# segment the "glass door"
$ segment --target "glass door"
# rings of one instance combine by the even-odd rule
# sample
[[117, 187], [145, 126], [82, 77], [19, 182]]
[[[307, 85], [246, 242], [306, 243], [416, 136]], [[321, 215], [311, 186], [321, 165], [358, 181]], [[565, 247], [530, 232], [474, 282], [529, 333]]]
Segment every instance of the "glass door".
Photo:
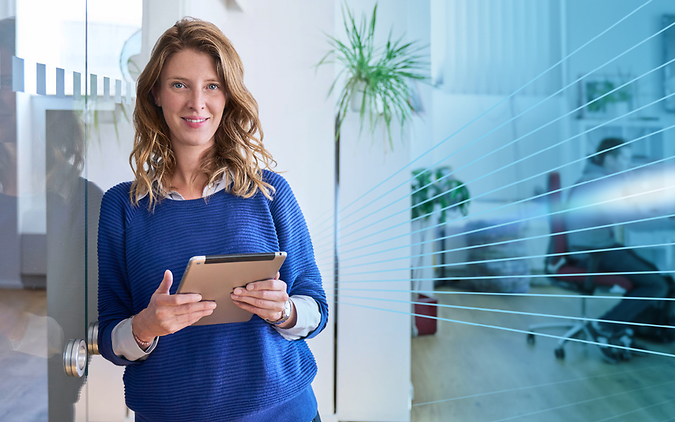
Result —
[[123, 401], [122, 371], [97, 355], [96, 334], [96, 287], [97, 283], [96, 238], [100, 203], [104, 190], [131, 177], [126, 164], [134, 134], [129, 119], [133, 108], [134, 59], [140, 52], [141, 0], [115, 2], [76, 0], [0, 0], [0, 398], [0, 420], [53, 421], [123, 421], [133, 419]]
[[94, 209], [91, 205], [95, 190], [85, 178], [87, 89], [86, 80], [86, 2], [82, 0], [51, 2], [36, 0], [0, 2], [0, 31], [0, 211], [0, 394], [4, 397], [0, 406], [0, 420], [75, 421], [77, 404], [86, 402], [86, 394], [82, 395], [87, 363], [87, 281], [95, 271], [95, 254], [89, 241], [95, 222]]

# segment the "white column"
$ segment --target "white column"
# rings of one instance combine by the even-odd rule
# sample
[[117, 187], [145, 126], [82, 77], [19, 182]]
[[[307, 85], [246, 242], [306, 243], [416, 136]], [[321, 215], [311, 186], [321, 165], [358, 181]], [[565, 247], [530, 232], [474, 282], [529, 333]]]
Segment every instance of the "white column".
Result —
[[170, 27], [183, 17], [190, 14], [192, 0], [143, 0], [143, 22], [141, 60], [141, 65], [144, 66], [149, 59], [152, 48], [159, 37]]

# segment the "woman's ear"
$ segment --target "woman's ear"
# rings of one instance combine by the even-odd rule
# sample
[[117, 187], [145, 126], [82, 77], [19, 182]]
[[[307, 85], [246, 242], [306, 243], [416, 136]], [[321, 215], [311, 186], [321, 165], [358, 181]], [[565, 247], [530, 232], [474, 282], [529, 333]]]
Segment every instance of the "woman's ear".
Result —
[[155, 103], [155, 105], [161, 108], [161, 99], [160, 97], [157, 89], [156, 86], [152, 88], [151, 93]]

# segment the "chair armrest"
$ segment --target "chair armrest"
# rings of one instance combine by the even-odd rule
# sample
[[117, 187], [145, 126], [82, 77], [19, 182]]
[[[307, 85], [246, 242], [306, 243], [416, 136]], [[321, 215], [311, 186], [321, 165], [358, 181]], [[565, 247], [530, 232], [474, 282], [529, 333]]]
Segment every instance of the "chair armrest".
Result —
[[595, 274], [598, 270], [600, 258], [600, 254], [596, 252], [595, 253], [591, 252], [593, 253], [589, 253], [588, 268], [588, 274], [584, 282], [584, 291], [591, 292], [595, 289], [595, 284], [594, 280], [595, 278]]
[[545, 262], [545, 270], [547, 274], [556, 274], [561, 267], [567, 263], [567, 261], [565, 257], [564, 256], [559, 258], [557, 262], [553, 263], [552, 264], [552, 260], [548, 259]]

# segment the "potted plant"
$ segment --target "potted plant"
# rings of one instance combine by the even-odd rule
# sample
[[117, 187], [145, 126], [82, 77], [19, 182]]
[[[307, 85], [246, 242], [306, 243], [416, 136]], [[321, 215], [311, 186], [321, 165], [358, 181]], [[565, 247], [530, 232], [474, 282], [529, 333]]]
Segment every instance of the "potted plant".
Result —
[[451, 171], [451, 167], [447, 166], [442, 166], [435, 169], [417, 169], [412, 172], [414, 178], [411, 184], [412, 192], [412, 219], [417, 221], [421, 216], [423, 220], [428, 221], [434, 211], [438, 206], [440, 211], [439, 220], [442, 224], [446, 222], [447, 213], [453, 204], [457, 204], [457, 209], [463, 215], [467, 215], [470, 196], [468, 188], [460, 181], [450, 177]]
[[415, 42], [403, 42], [403, 36], [393, 41], [391, 29], [385, 45], [375, 46], [375, 35], [377, 8], [376, 3], [369, 21], [364, 15], [358, 24], [348, 6], [343, 6], [343, 22], [347, 37], [347, 42], [343, 42], [333, 36], [327, 35], [331, 49], [316, 66], [337, 62], [343, 65], [329, 90], [328, 95], [332, 93], [343, 75], [347, 77], [339, 95], [337, 110], [335, 136], [339, 140], [340, 128], [349, 109], [359, 112], [361, 131], [366, 118], [369, 122], [370, 132], [373, 133], [378, 122], [384, 122], [390, 146], [393, 150], [391, 131], [391, 121], [398, 117], [402, 129], [410, 119], [414, 110], [409, 101], [411, 81], [428, 79], [422, 72], [428, 64], [419, 53], [424, 47]]
[[[441, 166], [434, 169], [417, 169], [412, 172], [414, 178], [411, 184], [412, 193], [411, 198], [412, 204], [411, 217], [418, 230], [423, 229], [432, 221], [432, 215], [438, 211], [438, 222], [440, 225], [437, 236], [441, 238], [441, 250], [445, 249], [443, 238], [445, 234], [444, 226], [449, 212], [458, 211], [463, 215], [467, 215], [470, 197], [469, 189], [459, 180], [451, 177], [452, 169], [448, 166]], [[424, 241], [428, 230], [421, 230], [418, 241], [413, 243], [421, 243], [418, 254], [424, 254], [425, 246]], [[413, 280], [419, 279], [420, 270], [413, 271]], [[422, 267], [423, 257], [419, 257], [415, 267]], [[444, 263], [444, 254], [440, 254], [442, 266]]]
[[[452, 169], [448, 166], [442, 166], [434, 169], [417, 169], [412, 172], [414, 178], [411, 184], [412, 193], [411, 198], [412, 203], [411, 216], [414, 223], [422, 229], [428, 224], [435, 211], [439, 211], [438, 221], [441, 225], [438, 232], [441, 239], [441, 250], [445, 249], [444, 240], [445, 234], [444, 225], [449, 211], [458, 211], [463, 215], [467, 215], [470, 198], [469, 190], [462, 182], [450, 176]], [[419, 254], [423, 254], [425, 249], [425, 239], [427, 230], [421, 230], [419, 235], [420, 249]], [[420, 267], [424, 257], [419, 257], [416, 267]], [[413, 280], [417, 279], [419, 271], [413, 271]], [[441, 265], [444, 265], [444, 254], [441, 254]]]
[[587, 117], [606, 117], [615, 115], [620, 116], [629, 112], [634, 107], [635, 91], [635, 87], [633, 83], [622, 87], [630, 80], [630, 75], [620, 73], [617, 75], [610, 75], [600, 78], [585, 80], [582, 85], [582, 100], [588, 105], [583, 109]]
[[[412, 191], [411, 200], [412, 204], [411, 217], [416, 227], [414, 231], [422, 230], [414, 234], [416, 238], [411, 242], [417, 250], [412, 255], [425, 255], [426, 246], [425, 239], [427, 231], [425, 229], [432, 220], [432, 215], [438, 210], [438, 221], [441, 225], [437, 233], [441, 240], [440, 249], [445, 251], [445, 234], [444, 225], [449, 211], [458, 211], [463, 215], [467, 215], [470, 196], [468, 188], [460, 181], [451, 177], [451, 168], [447, 166], [442, 166], [434, 169], [417, 169], [412, 172], [414, 178], [411, 184]], [[418, 256], [411, 272], [412, 290], [433, 290], [433, 281], [425, 279], [433, 277], [420, 277], [423, 273], [426, 258], [432, 263], [435, 259], [425, 256]], [[415, 314], [436, 317], [437, 308], [434, 306], [424, 305], [424, 303], [436, 304], [436, 299], [428, 295], [418, 294], [415, 302], [414, 309]], [[417, 316], [414, 320], [417, 335], [434, 334], [436, 330], [436, 320]], [[445, 265], [444, 258], [444, 253], [440, 253], [441, 266]], [[424, 283], [428, 287], [421, 288]]]

